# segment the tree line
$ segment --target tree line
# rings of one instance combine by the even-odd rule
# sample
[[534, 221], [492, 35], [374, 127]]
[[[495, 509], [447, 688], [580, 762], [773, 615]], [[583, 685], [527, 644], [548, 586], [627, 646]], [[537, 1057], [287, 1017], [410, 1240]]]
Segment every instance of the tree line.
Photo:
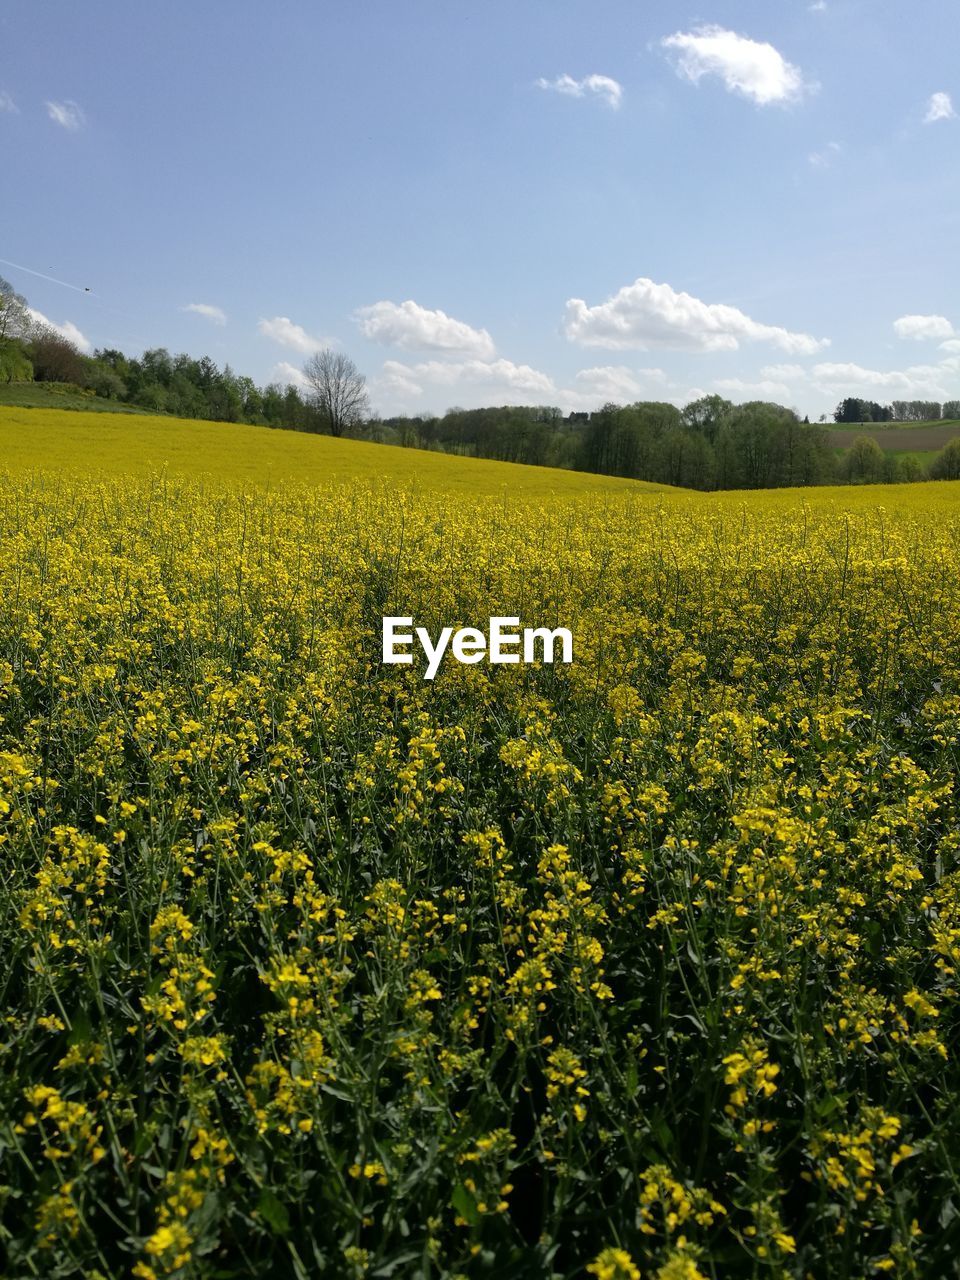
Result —
[[[607, 403], [595, 412], [564, 413], [555, 406], [507, 406], [472, 409], [452, 408], [444, 414], [381, 418], [371, 413], [363, 376], [348, 356], [328, 349], [316, 352], [304, 363], [302, 387], [272, 383], [264, 387], [205, 356], [173, 355], [163, 347], [147, 350], [138, 359], [106, 347], [86, 356], [61, 334], [32, 320], [26, 300], [0, 277], [0, 382], [34, 381], [72, 384], [95, 396], [156, 413], [367, 438], [381, 442], [505, 461], [565, 468], [705, 490], [907, 481], [928, 478], [960, 478], [960, 439], [951, 443], [927, 470], [912, 457], [887, 454], [871, 436], [861, 436], [845, 451], [836, 449], [825, 426], [802, 421], [793, 409], [760, 400], [737, 405], [717, 395], [703, 396], [680, 408], [668, 402]], [[836, 423], [926, 420], [960, 416], [960, 402], [895, 401], [890, 407], [847, 397], [834, 413]]]
[[514, 407], [451, 410], [441, 418], [385, 419], [382, 425], [397, 431], [399, 442], [505, 461], [529, 462], [702, 489], [770, 487], [822, 483], [833, 478], [833, 454], [826, 429], [802, 423], [794, 411], [758, 401], [737, 406], [716, 395], [695, 400], [682, 409], [665, 402], [640, 402], [624, 406], [610, 403], [593, 413], [574, 413], [564, 417], [559, 409]]
[[34, 320], [25, 298], [0, 276], [0, 383], [29, 382], [69, 384], [102, 398], [148, 411], [181, 417], [279, 427], [339, 435], [361, 426], [369, 410], [362, 378], [347, 356], [327, 350], [318, 352], [305, 363], [303, 388], [275, 383], [259, 388], [250, 377], [235, 373], [228, 364], [221, 369], [211, 358], [169, 353], [165, 348], [150, 349], [134, 359], [115, 349], [102, 348], [87, 356], [62, 334]]
[[894, 400], [891, 404], [883, 405], [876, 402], [854, 397], [848, 397], [841, 401], [834, 412], [834, 421], [839, 424], [856, 424], [894, 422], [919, 422], [960, 419], [960, 399], [945, 402], [920, 400]]

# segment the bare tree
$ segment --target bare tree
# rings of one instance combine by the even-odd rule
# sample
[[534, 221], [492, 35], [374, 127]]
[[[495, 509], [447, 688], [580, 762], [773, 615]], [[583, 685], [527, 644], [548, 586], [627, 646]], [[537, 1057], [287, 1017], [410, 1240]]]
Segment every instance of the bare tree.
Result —
[[311, 355], [304, 367], [304, 373], [310, 387], [307, 398], [317, 410], [328, 433], [338, 438], [348, 428], [362, 420], [369, 407], [369, 403], [365, 388], [365, 379], [351, 359], [342, 353], [336, 353], [328, 348]]
[[26, 299], [15, 291], [12, 286], [0, 275], [0, 343], [7, 339], [27, 337], [32, 323], [27, 306]]

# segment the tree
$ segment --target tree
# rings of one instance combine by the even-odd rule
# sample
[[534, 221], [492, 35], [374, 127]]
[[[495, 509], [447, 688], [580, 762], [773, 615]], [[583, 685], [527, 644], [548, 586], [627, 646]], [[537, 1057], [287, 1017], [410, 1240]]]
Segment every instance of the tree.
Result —
[[0, 275], [0, 343], [10, 339], [26, 337], [32, 324], [28, 309], [26, 299], [15, 291], [12, 286]]
[[853, 397], [847, 397], [839, 404], [834, 412], [834, 420], [838, 423], [859, 423], [864, 420], [863, 411], [863, 403], [860, 399]]
[[321, 422], [330, 434], [337, 437], [362, 420], [369, 407], [369, 403], [365, 388], [365, 379], [351, 359], [342, 353], [336, 353], [327, 348], [310, 357], [304, 367], [304, 374], [309, 384], [308, 398], [318, 412]]
[[32, 321], [25, 298], [14, 290], [12, 286], [0, 275], [0, 382], [27, 381], [33, 379], [33, 369], [20, 341], [28, 336], [32, 325]]
[[930, 475], [932, 479], [940, 479], [955, 480], [960, 479], [960, 437], [950, 440], [933, 461], [930, 467]]
[[52, 329], [41, 325], [35, 327], [29, 345], [28, 354], [33, 366], [35, 380], [79, 384], [85, 383], [86, 367], [84, 358], [73, 343]]
[[843, 471], [846, 479], [852, 483], [876, 483], [884, 479], [885, 461], [885, 454], [875, 439], [865, 435], [860, 435], [854, 441], [843, 462]]
[[684, 425], [703, 433], [712, 444], [715, 440], [724, 420], [733, 408], [732, 403], [718, 395], [709, 395], [688, 403], [682, 411]]

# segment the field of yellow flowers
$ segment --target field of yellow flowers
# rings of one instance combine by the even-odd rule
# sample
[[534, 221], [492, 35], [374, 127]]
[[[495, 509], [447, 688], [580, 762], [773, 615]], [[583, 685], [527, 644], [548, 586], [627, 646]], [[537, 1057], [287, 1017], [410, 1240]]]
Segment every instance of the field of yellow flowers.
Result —
[[[649, 1280], [957, 1275], [960, 1244], [960, 1072], [956, 1059], [960, 946], [960, 485], [710, 495], [240, 428], [6, 410], [0, 421], [0, 1275], [61, 1280], [364, 1277]], [[381, 617], [412, 614], [432, 631], [501, 614], [573, 630], [572, 666], [443, 666], [436, 680], [379, 662]]]

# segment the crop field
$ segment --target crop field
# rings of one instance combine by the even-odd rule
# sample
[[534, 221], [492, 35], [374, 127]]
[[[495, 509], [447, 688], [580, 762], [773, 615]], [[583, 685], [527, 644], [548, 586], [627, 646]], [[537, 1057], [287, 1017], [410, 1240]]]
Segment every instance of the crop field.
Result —
[[865, 435], [876, 440], [884, 451], [901, 453], [908, 452], [918, 452], [934, 455], [953, 439], [960, 434], [960, 423], [877, 423], [870, 423], [855, 427], [829, 428], [830, 443], [836, 448], [848, 449], [858, 438]]
[[[943, 1277], [960, 1275], [960, 1072], [956, 1061], [960, 948], [960, 483], [713, 495], [241, 427], [0, 408], [0, 1275], [53, 1280], [420, 1277], [513, 1280]], [[431, 632], [504, 615], [573, 631], [572, 665], [443, 665], [435, 680], [379, 660], [382, 616], [411, 615]]]

